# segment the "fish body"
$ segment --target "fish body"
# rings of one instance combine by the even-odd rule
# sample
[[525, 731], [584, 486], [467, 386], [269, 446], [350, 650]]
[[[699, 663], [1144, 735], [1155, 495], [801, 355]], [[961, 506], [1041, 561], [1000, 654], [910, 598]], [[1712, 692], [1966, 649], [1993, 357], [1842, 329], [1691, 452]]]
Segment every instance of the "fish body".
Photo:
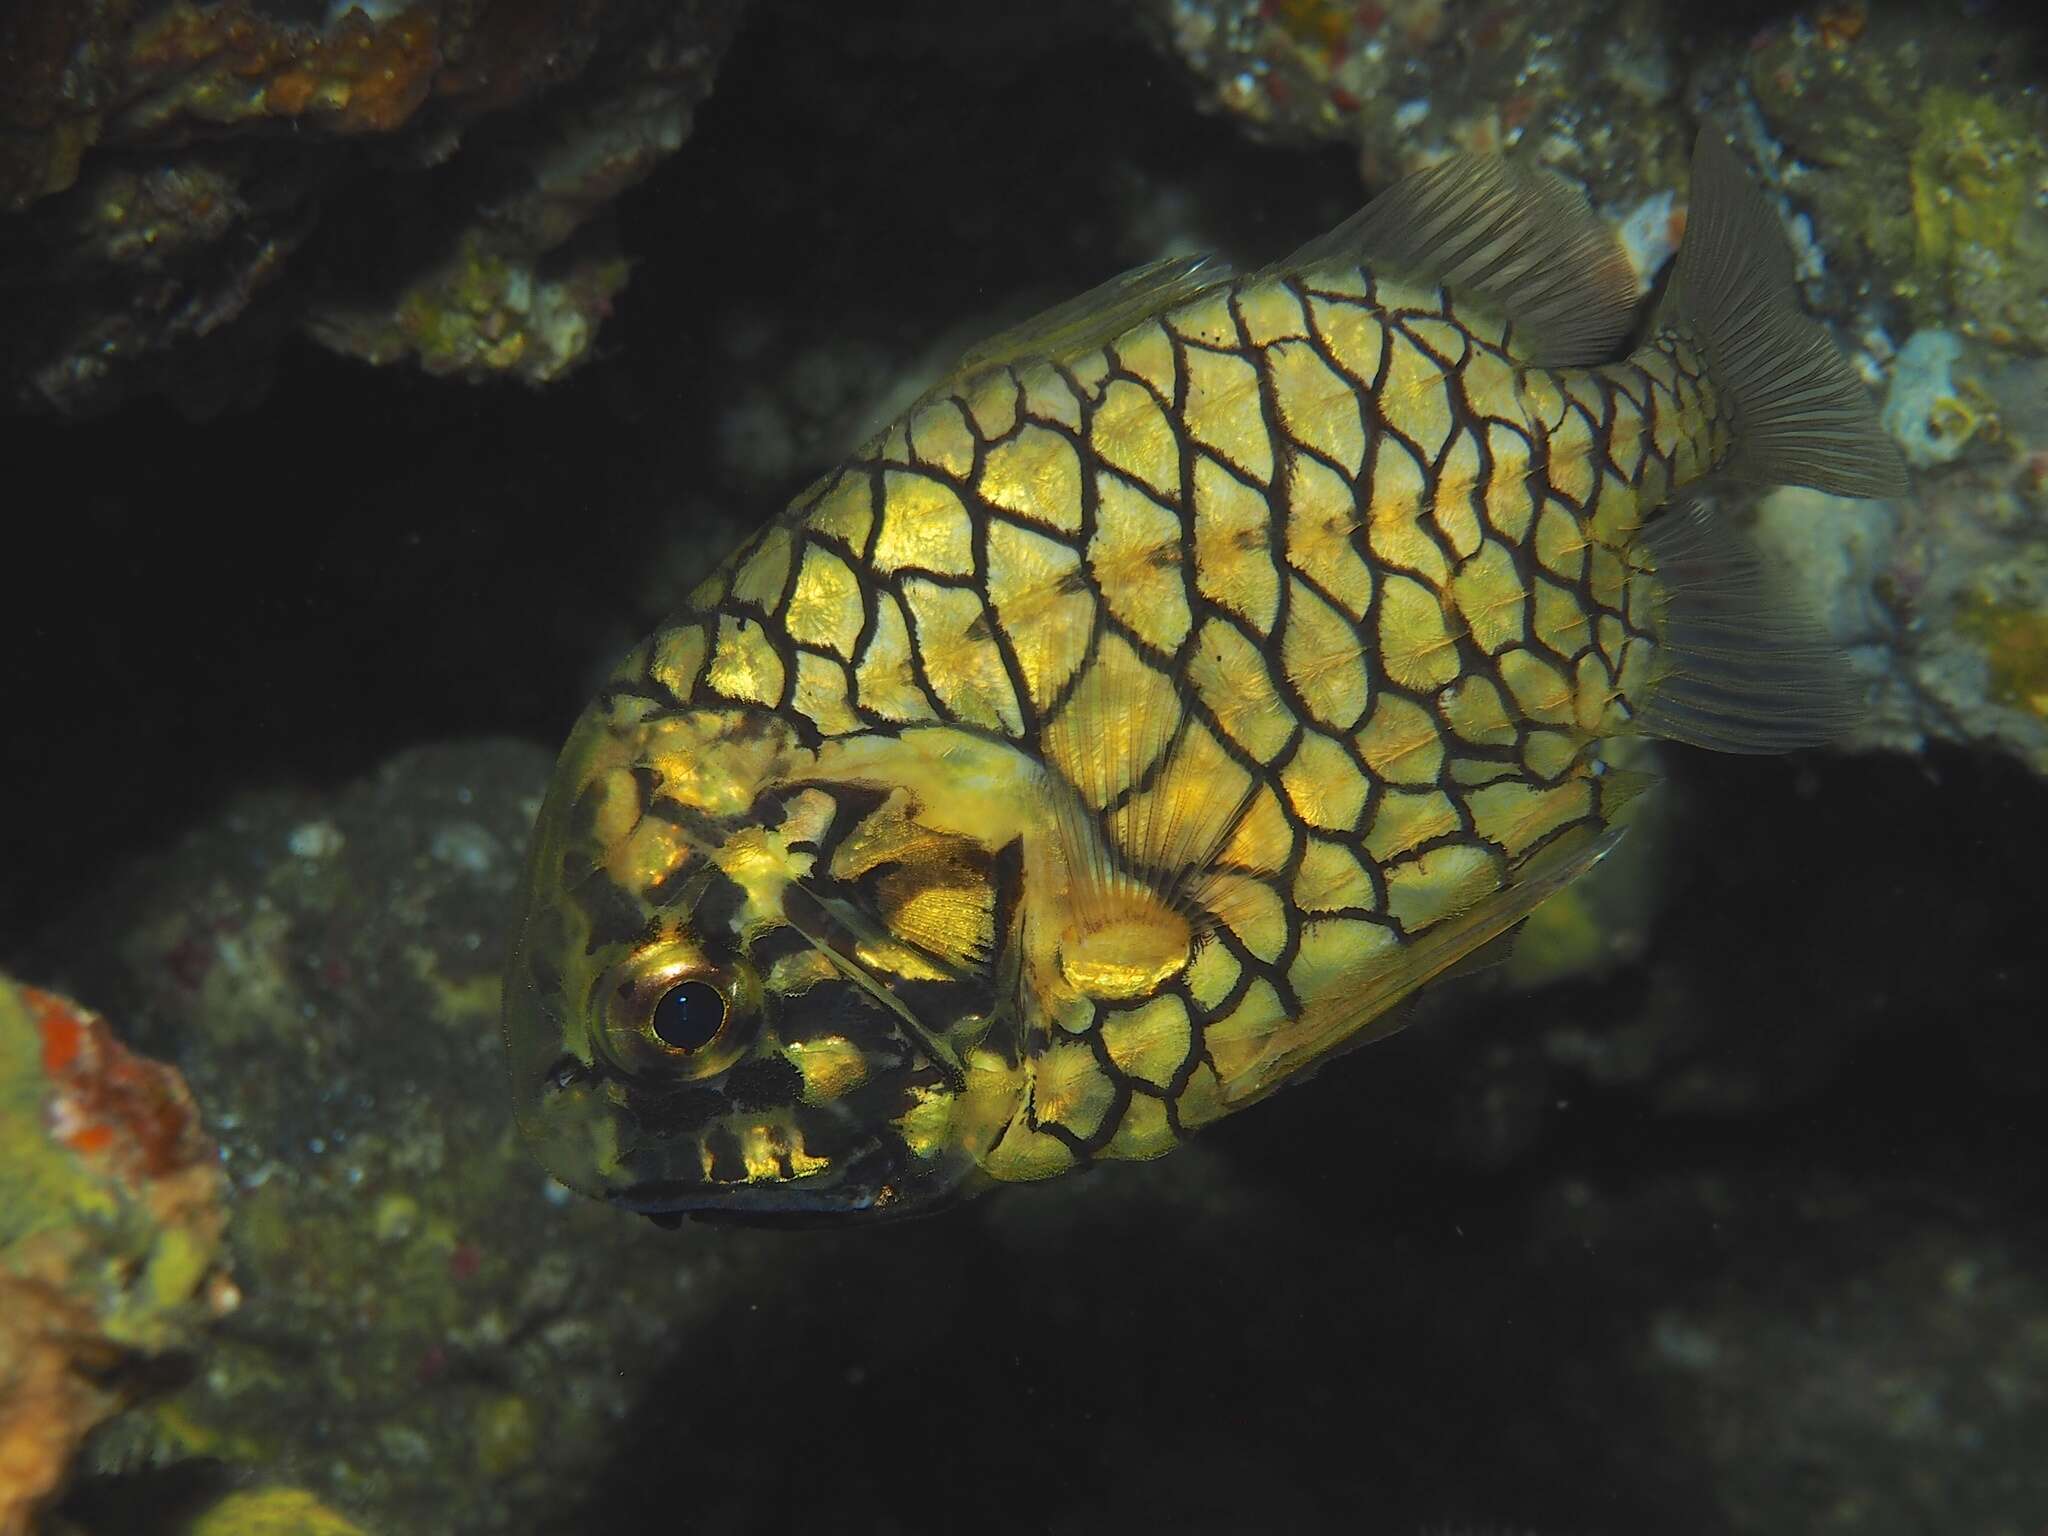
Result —
[[912, 1211], [987, 1184], [1051, 1176], [1102, 1158], [1150, 1158], [1332, 1053], [1389, 1029], [1404, 996], [1509, 930], [1612, 845], [1611, 816], [1639, 783], [1602, 765], [1602, 741], [1642, 733], [1732, 750], [1775, 750], [1825, 737], [1846, 703], [1826, 647], [1767, 597], [1733, 536], [1673, 492], [1719, 471], [1878, 495], [1900, 486], [1898, 465], [1833, 345], [1792, 309], [1781, 236], [1722, 148], [1705, 146], [1697, 164], [1692, 238], [1644, 343], [1627, 351], [1635, 278], [1609, 236], [1557, 183], [1476, 160], [1425, 173], [1284, 263], [1243, 277], [1197, 261], [1145, 268], [990, 344], [747, 542], [623, 663], [570, 738], [541, 818], [507, 992], [507, 1038], [521, 1123], [562, 1182], [644, 1212], [782, 1219]]

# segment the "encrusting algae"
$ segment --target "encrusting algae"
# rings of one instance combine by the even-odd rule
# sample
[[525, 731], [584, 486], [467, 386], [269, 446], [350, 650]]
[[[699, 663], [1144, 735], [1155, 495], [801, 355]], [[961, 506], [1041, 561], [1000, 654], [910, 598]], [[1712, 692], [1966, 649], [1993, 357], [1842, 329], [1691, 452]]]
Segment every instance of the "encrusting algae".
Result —
[[1615, 240], [1558, 178], [1460, 158], [1400, 184], [1335, 231], [1260, 273], [1177, 259], [1133, 272], [994, 341], [748, 542], [618, 669], [571, 736], [540, 819], [506, 995], [506, 1031], [520, 1122], [557, 1179], [667, 1222], [687, 1213], [771, 1221], [914, 1211], [989, 1183], [1046, 1177], [1104, 1158], [1148, 1158], [1338, 1051], [1397, 1028], [1406, 996], [1502, 938], [1613, 846], [1613, 815], [1645, 782], [1602, 761], [1604, 740], [1649, 735], [1730, 751], [1777, 751], [1826, 739], [1854, 713], [1846, 676], [1810, 625], [1767, 597], [1754, 558], [1685, 487], [1717, 473], [1867, 496], [1902, 491], [1904, 472], [1853, 372], [1794, 303], [1784, 238], [1725, 148], [1708, 139], [1697, 152], [1689, 235], [1644, 344], [1629, 351], [1636, 278]]
[[152, 1380], [148, 1365], [192, 1348], [207, 1325], [233, 1309], [239, 1298], [225, 1265], [226, 1181], [187, 1087], [174, 1069], [128, 1052], [97, 1015], [60, 996], [0, 978], [0, 1536], [26, 1536], [62, 1484], [85, 1435], [141, 1395]]

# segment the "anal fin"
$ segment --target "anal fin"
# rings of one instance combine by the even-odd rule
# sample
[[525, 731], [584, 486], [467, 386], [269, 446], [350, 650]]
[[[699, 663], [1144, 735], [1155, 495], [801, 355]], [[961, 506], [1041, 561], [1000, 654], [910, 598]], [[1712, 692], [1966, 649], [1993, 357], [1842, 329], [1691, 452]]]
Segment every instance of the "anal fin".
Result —
[[1543, 903], [1585, 874], [1617, 845], [1626, 829], [1589, 827], [1567, 834], [1546, 846], [1515, 871], [1505, 886], [1466, 909], [1431, 926], [1397, 949], [1368, 955], [1344, 983], [1324, 989], [1300, 1014], [1277, 1027], [1258, 1056], [1230, 1080], [1224, 1099], [1234, 1108], [1263, 1096], [1312, 1063], [1337, 1049], [1394, 1034], [1408, 1022], [1408, 1011], [1395, 1006], [1423, 985], [1447, 974], [1506, 935]]

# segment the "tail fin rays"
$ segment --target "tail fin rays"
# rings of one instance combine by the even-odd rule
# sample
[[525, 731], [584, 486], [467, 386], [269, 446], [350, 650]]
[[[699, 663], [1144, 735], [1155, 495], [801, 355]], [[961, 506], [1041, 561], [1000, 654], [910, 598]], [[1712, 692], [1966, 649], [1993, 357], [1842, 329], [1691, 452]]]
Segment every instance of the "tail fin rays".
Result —
[[1657, 659], [1647, 696], [1636, 703], [1638, 724], [1650, 734], [1718, 751], [1768, 755], [1830, 742], [1848, 733], [1866, 714], [1861, 685], [1841, 651], [1798, 603], [1776, 590], [1756, 552], [1701, 500], [1687, 493], [1652, 519], [1641, 537], [1655, 563], [1659, 589]]
[[1702, 134], [1694, 156], [1690, 215], [1673, 279], [1657, 316], [1657, 326], [1690, 327], [1703, 343], [1711, 380], [1732, 406], [1735, 448], [1725, 472], [1749, 481], [1800, 484], [1844, 496], [1877, 497], [1903, 495], [1909, 486], [1898, 450], [1884, 431], [1866, 389], [1823, 328], [1800, 311], [1795, 300], [1791, 254], [1775, 214], [1720, 139]]

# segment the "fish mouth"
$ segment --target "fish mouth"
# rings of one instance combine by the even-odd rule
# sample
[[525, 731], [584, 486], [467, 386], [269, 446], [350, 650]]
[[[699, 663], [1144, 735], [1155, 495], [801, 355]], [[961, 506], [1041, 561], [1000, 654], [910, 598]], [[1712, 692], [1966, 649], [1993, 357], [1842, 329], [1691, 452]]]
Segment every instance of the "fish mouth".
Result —
[[854, 1213], [877, 1211], [889, 1202], [897, 1160], [879, 1142], [862, 1153], [831, 1168], [789, 1179], [724, 1183], [674, 1179], [649, 1179], [608, 1190], [604, 1198], [619, 1208], [656, 1218], [688, 1216], [699, 1221], [765, 1225], [792, 1225]]

